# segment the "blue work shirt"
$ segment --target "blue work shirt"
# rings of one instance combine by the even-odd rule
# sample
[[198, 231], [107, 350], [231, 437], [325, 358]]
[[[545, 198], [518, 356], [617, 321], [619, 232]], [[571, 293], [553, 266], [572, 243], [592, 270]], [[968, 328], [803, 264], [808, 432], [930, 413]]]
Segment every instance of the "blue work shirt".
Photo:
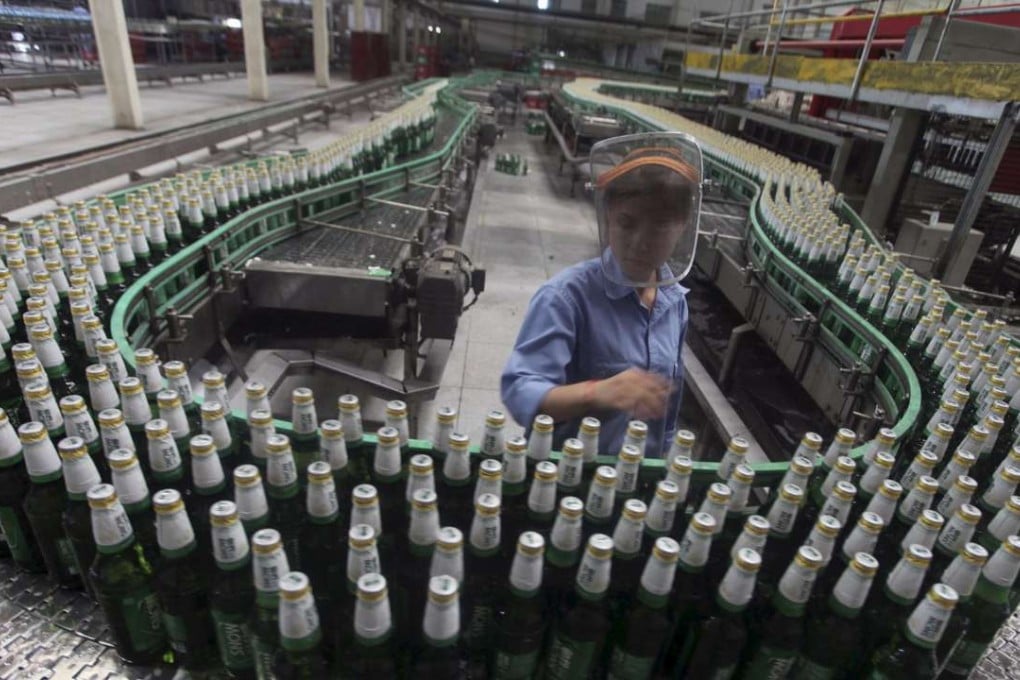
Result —
[[[672, 441], [682, 392], [683, 370], [681, 351], [688, 320], [686, 289], [676, 283], [659, 288], [651, 311], [643, 305], [636, 289], [616, 283], [605, 276], [600, 259], [596, 258], [566, 269], [545, 283], [533, 296], [513, 350], [504, 369], [501, 380], [501, 394], [505, 406], [517, 421], [529, 429], [547, 392], [555, 387], [595, 379], [607, 378], [634, 367], [657, 374], [671, 380], [676, 388], [661, 419], [648, 422], [647, 457], [661, 457]], [[618, 455], [631, 415], [621, 412], [590, 413], [601, 420], [599, 447], [601, 455]], [[556, 424], [553, 447], [560, 449], [565, 439], [577, 436], [580, 419]]]

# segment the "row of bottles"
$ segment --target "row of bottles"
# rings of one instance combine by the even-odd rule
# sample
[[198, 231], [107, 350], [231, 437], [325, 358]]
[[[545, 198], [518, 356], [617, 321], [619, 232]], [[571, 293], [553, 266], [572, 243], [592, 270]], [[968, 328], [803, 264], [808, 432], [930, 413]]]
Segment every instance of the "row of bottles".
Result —
[[[140, 616], [163, 622], [159, 634], [185, 666], [199, 668], [221, 661], [230, 668], [240, 632], [275, 641], [270, 653], [250, 644], [252, 663], [292, 678], [281, 620], [282, 592], [266, 598], [258, 585], [265, 572], [227, 568], [237, 589], [256, 596], [232, 599], [245, 614], [223, 624], [207, 602], [224, 565], [237, 560], [220, 557], [222, 527], [249, 538], [257, 562], [260, 531], [272, 526], [268, 542], [288, 566], [272, 570], [278, 578], [295, 568], [305, 573], [322, 623], [315, 652], [300, 663], [354, 666], [348, 654], [365, 652], [347, 627], [355, 618], [358, 579], [366, 573], [383, 573], [400, 606], [391, 626], [412, 643], [413, 658], [384, 654], [403, 669], [416, 668], [429, 637], [415, 628], [434, 602], [426, 581], [440, 563], [455, 580], [445, 590], [465, 598], [465, 638], [443, 658], [459, 670], [450, 677], [528, 677], [578, 677], [619, 664], [624, 677], [650, 677], [653, 672], [683, 677], [693, 667], [756, 678], [761, 666], [783, 666], [785, 675], [808, 663], [829, 663], [803, 621], [826, 614], [828, 593], [841, 593], [843, 579], [884, 578], [886, 597], [867, 600], [881, 610], [857, 631], [880, 630], [853, 663], [875, 662], [889, 639], [912, 652], [910, 633], [893, 638], [927, 587], [937, 582], [931, 602], [971, 602], [952, 630], [961, 668], [976, 659], [1007, 612], [1013, 576], [1001, 564], [1020, 554], [1020, 497], [1012, 496], [987, 526], [974, 506], [962, 501], [948, 523], [932, 507], [945, 508], [936, 481], [923, 474], [904, 497], [903, 486], [886, 477], [864, 506], [858, 502], [853, 459], [838, 455], [834, 465], [813, 464], [853, 446], [853, 433], [841, 432], [823, 457], [818, 435], [807, 436], [786, 476], [760, 509], [750, 494], [755, 472], [742, 461], [748, 444], [735, 438], [722, 458], [716, 483], [691, 487], [690, 433], [679, 432], [663, 478], [640, 475], [643, 423], [633, 422], [616, 466], [585, 465], [585, 443], [572, 439], [555, 465], [546, 445], [545, 416], [529, 440], [502, 437], [502, 413], [490, 412], [479, 456], [469, 456], [467, 439], [454, 431], [449, 408], [436, 417], [448, 427], [446, 445], [413, 455], [400, 444], [407, 417], [399, 404], [390, 404], [391, 421], [370, 445], [361, 435], [357, 399], [341, 397], [341, 414], [359, 437], [319, 438], [313, 462], [298, 467], [290, 438], [276, 433], [266, 437], [264, 471], [240, 457], [231, 475], [224, 472], [234, 453], [220, 452], [210, 434], [191, 437], [188, 449], [189, 480], [164, 489], [125, 446], [104, 454], [113, 486], [105, 485], [82, 437], [66, 437], [54, 446], [41, 422], [0, 427], [4, 519], [19, 509], [26, 523], [14, 525], [33, 543], [49, 573], [64, 586], [84, 581], [112, 618], [130, 609], [130, 623], [111, 625], [125, 659], [144, 660], [133, 652]], [[522, 660], [500, 658], [500, 593], [507, 595], [505, 566], [513, 555], [537, 556], [545, 544], [540, 598], [527, 607], [532, 635]], [[751, 597], [726, 618], [725, 633], [744, 630], [746, 645], [725, 644], [730, 655], [691, 656], [690, 634], [711, 622], [709, 594], [749, 582]], [[155, 599], [132, 592], [125, 606], [100, 593], [105, 551], [114, 545], [148, 578]], [[115, 492], [133, 535], [130, 550], [121, 534], [111, 544], [95, 530], [95, 512]], [[1007, 555], [992, 563], [992, 586], [979, 588], [959, 574], [976, 575], [992, 550]], [[682, 575], [679, 583], [646, 587], [646, 578], [666, 573]], [[892, 467], [891, 454], [881, 449], [873, 456], [878, 468]], [[589, 418], [579, 433], [591, 442], [599, 423]], [[499, 675], [520, 663], [531, 669], [524, 675]], [[791, 605], [790, 582], [807, 589]], [[584, 658], [588, 671], [578, 672], [571, 660]], [[91, 505], [93, 532], [82, 531]], [[192, 613], [205, 611], [208, 620], [191, 621]], [[774, 632], [800, 631], [793, 641]], [[818, 587], [804, 586], [808, 571]]]

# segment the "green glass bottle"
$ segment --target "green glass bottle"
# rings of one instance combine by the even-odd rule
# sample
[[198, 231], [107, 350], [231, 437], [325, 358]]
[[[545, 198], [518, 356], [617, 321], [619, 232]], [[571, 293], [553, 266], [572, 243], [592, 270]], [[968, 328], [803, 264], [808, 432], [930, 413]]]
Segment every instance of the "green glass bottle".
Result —
[[347, 509], [350, 505], [350, 497], [352, 485], [352, 469], [350, 465], [342, 426], [339, 420], [328, 419], [321, 422], [319, 437], [319, 457], [330, 466], [334, 481], [334, 488], [342, 514], [341, 524], [348, 525]]
[[761, 566], [761, 554], [750, 548], [740, 548], [734, 554], [731, 565], [717, 589], [712, 610], [706, 617], [688, 628], [683, 645], [686, 651], [682, 656], [682, 662], [671, 666], [663, 664], [659, 667], [664, 676], [677, 680], [684, 678], [713, 678], [719, 680], [727, 680], [734, 676], [747, 643], [748, 637], [745, 613], [753, 597], [756, 575]]
[[316, 461], [307, 466], [306, 512], [307, 517], [300, 530], [301, 559], [314, 591], [317, 609], [320, 613], [322, 630], [327, 644], [334, 639], [336, 624], [334, 609], [345, 597], [345, 563], [343, 547], [345, 532], [332, 474], [328, 462]]
[[816, 549], [808, 546], [801, 546], [784, 574], [772, 596], [770, 606], [748, 647], [747, 660], [742, 671], [746, 678], [786, 677], [792, 669], [803, 646], [806, 605], [810, 598], [818, 570], [822, 563], [822, 556]]
[[291, 422], [293, 427], [292, 444], [294, 459], [299, 470], [306, 470], [309, 464], [318, 458], [319, 446], [318, 420], [314, 396], [311, 388], [299, 387], [292, 391], [292, 407]]
[[163, 657], [166, 647], [158, 598], [153, 585], [152, 569], [135, 542], [132, 527], [112, 485], [100, 484], [89, 490], [87, 496], [92, 513], [92, 528], [98, 554], [90, 569], [90, 578], [111, 632], [118, 655], [128, 663], [153, 663]]
[[337, 667], [334, 672], [335, 676], [355, 680], [363, 678], [381, 678], [400, 677], [400, 652], [397, 647], [400, 642], [396, 635], [385, 576], [375, 573], [361, 575], [357, 582], [357, 599], [354, 616], [352, 641], [342, 653]]
[[[187, 450], [191, 435], [200, 433], [192, 431], [178, 391], [171, 389], [160, 391], [156, 397], [156, 401], [159, 417], [156, 421], [162, 425], [158, 438], [163, 439], [169, 435], [178, 452]], [[150, 448], [152, 445], [152, 434], [147, 423], [145, 432], [150, 439]], [[168, 447], [167, 443], [163, 441], [158, 448], [163, 449]], [[164, 427], [168, 431], [167, 435], [161, 434]]]
[[551, 680], [582, 679], [591, 676], [599, 667], [603, 646], [610, 629], [610, 618], [606, 595], [610, 586], [613, 546], [613, 539], [604, 534], [595, 534], [590, 537], [575, 580], [575, 589], [567, 599], [554, 625], [554, 629], [544, 663], [544, 678]]
[[152, 407], [156, 407], [158, 403], [158, 395], [164, 390], [165, 382], [160, 370], [159, 356], [151, 348], [143, 347], [135, 350], [136, 375], [142, 383], [143, 391], [147, 400]]
[[1020, 534], [1020, 496], [1013, 495], [1009, 500], [992, 518], [983, 531], [979, 531], [976, 540], [990, 552], [995, 550], [1012, 535]]
[[269, 506], [259, 469], [254, 465], [247, 464], [236, 467], [234, 471], [234, 500], [246, 534], [249, 538], [257, 531], [269, 525]]
[[[398, 570], [394, 572], [399, 580], [399, 588], [395, 589], [394, 600], [398, 607], [405, 611], [399, 613], [395, 622], [398, 627], [405, 630], [423, 614], [426, 601], [430, 566], [441, 528], [438, 507], [438, 497], [432, 489], [420, 488], [412, 492], [410, 518], [405, 544], [406, 549], [400, 557]], [[429, 458], [423, 455], [412, 458]]]
[[405, 511], [404, 487], [398, 429], [386, 426], [377, 431], [377, 443], [372, 464], [372, 480], [378, 495], [382, 526], [386, 532], [380, 534], [380, 549], [386, 559], [394, 559], [396, 537], [406, 535], [408, 517]]
[[249, 628], [251, 632], [256, 673], [259, 680], [275, 680], [274, 667], [280, 647], [279, 606], [279, 583], [282, 576], [290, 572], [280, 533], [274, 529], [265, 528], [258, 531], [252, 536], [251, 545], [253, 555], [252, 564], [256, 594], [255, 603]]
[[557, 468], [557, 494], [560, 499], [567, 497], [580, 496], [583, 492], [583, 457], [584, 453], [583, 446], [577, 438], [566, 439], [562, 447], [561, 456]]
[[279, 583], [279, 633], [281, 652], [277, 657], [274, 667], [278, 677], [296, 680], [318, 680], [326, 676], [326, 666], [323, 656], [321, 630], [313, 593], [308, 577], [304, 573], [293, 571], [281, 576]]
[[23, 506], [30, 484], [23, 460], [22, 444], [4, 410], [0, 408], [0, 525], [15, 564], [22, 570], [34, 573], [44, 572], [46, 568]]
[[820, 493], [824, 495], [809, 503], [805, 502], [803, 489], [794, 484], [788, 484], [781, 489], [779, 497], [774, 501], [766, 516], [770, 524], [769, 539], [769, 558], [763, 564], [758, 576], [758, 587], [764, 599], [769, 600], [774, 593], [784, 568], [795, 557], [798, 545], [794, 530], [802, 506], [807, 511], [806, 516], [816, 520], [818, 514], [810, 512], [812, 508], [820, 512], [837, 481], [837, 477], [850, 476], [853, 468], [843, 466], [849, 459], [839, 459], [836, 465], [820, 488]]
[[870, 680], [912, 680], [916, 678], [935, 678], [937, 668], [934, 652], [958, 601], [958, 596], [954, 589], [944, 584], [935, 584], [924, 599], [919, 602], [899, 632], [891, 641], [876, 652], [869, 665], [864, 676]]
[[584, 516], [582, 524], [582, 540], [586, 540], [590, 536], [596, 533], [607, 533], [611, 531], [615, 505], [615, 498], [617, 482], [617, 472], [612, 466], [599, 466], [596, 470], [593, 478], [589, 486], [584, 509]]
[[[10, 420], [11, 414], [17, 414], [23, 403], [23, 398], [14, 368], [9, 360], [5, 349], [0, 348], [0, 406]], [[10, 421], [15, 428], [21, 423], [12, 421]]]
[[932, 504], [938, 488], [936, 480], [925, 473], [918, 477], [912, 488], [902, 482], [904, 489], [910, 489], [905, 497], [901, 500], [891, 523], [883, 533], [877, 553], [880, 557], [884, 555], [896, 555], [904, 539], [914, 525], [922, 515]]
[[141, 547], [146, 558], [155, 566], [160, 554], [156, 529], [156, 522], [148, 486], [134, 453], [127, 449], [115, 449], [107, 456], [111, 470], [111, 481], [117, 491], [119, 498], [135, 529], [136, 541]]
[[[530, 474], [533, 474], [538, 462], [548, 462], [552, 449], [555, 423], [551, 417], [545, 414], [537, 414], [533, 420], [531, 433], [528, 441], [527, 468]], [[596, 431], [595, 448], [597, 452], [597, 431]]]
[[583, 502], [576, 497], [568, 496], [560, 500], [558, 513], [552, 527], [546, 559], [544, 580], [549, 608], [555, 612], [573, 589], [573, 584], [582, 549], [582, 526]]
[[58, 400], [73, 394], [79, 394], [81, 387], [75, 380], [68, 365], [64, 352], [58, 343], [51, 328], [48, 324], [39, 324], [29, 328], [29, 334], [39, 360], [45, 368], [53, 395]]
[[281, 532], [289, 563], [301, 565], [301, 532], [305, 524], [306, 515], [304, 499], [298, 481], [298, 475], [289, 439], [286, 435], [274, 434], [267, 439], [267, 467], [266, 478], [270, 509], [269, 524]]
[[[167, 379], [168, 389], [173, 390], [179, 397], [187, 419], [188, 429], [192, 435], [200, 433], [202, 429], [201, 417], [198, 404], [194, 399], [194, 392], [188, 374], [187, 366], [182, 361], [166, 361], [163, 366], [164, 373]], [[173, 430], [176, 438], [180, 433], [176, 425]], [[179, 442], [179, 447], [182, 451], [186, 450]], [[171, 422], [165, 415], [160, 416]]]
[[484, 668], [492, 645], [497, 597], [501, 584], [503, 569], [500, 549], [502, 540], [500, 515], [501, 499], [494, 494], [482, 493], [475, 502], [475, 511], [468, 539], [467, 556], [465, 567], [464, 607], [466, 618], [464, 642], [473, 668]]
[[357, 396], [350, 394], [346, 394], [338, 397], [338, 414], [343, 430], [351, 473], [352, 483], [364, 482], [369, 480], [369, 471], [371, 467], [371, 461], [370, 456], [372, 449], [371, 445], [365, 441], [359, 400]]
[[557, 516], [556, 495], [556, 480], [557, 470], [555, 464], [547, 460], [541, 460], [535, 463], [531, 482], [526, 501], [526, 526], [529, 530], [534, 531], [551, 541], [552, 529]]
[[541, 535], [534, 532], [524, 532], [519, 537], [509, 576], [509, 587], [504, 586], [500, 604], [496, 613], [494, 647], [489, 673], [492, 678], [500, 680], [526, 680], [533, 677], [538, 667], [540, 654], [546, 630], [544, 601], [541, 592], [545, 542]]
[[1012, 535], [1004, 541], [984, 566], [968, 606], [970, 625], [962, 640], [953, 653], [944, 672], [953, 678], [966, 678], [992, 641], [1001, 626], [1011, 616], [1013, 609], [1010, 600], [1010, 591], [1017, 579], [1017, 575], [1020, 570], [1020, 536]]
[[24, 463], [30, 478], [31, 484], [24, 501], [24, 510], [51, 579], [64, 588], [82, 587], [81, 575], [75, 561], [73, 548], [64, 531], [63, 524], [63, 514], [67, 506], [67, 499], [63, 481], [60, 458], [42, 423], [32, 421], [21, 425], [18, 432], [23, 448]]
[[440, 528], [433, 551], [428, 573], [428, 578], [444, 575], [455, 577], [459, 583], [464, 581], [464, 548], [463, 533], [455, 527], [449, 526]]
[[69, 437], [78, 437], [82, 439], [93, 462], [102, 477], [108, 478], [109, 470], [103, 451], [98, 429], [89, 411], [84, 398], [79, 395], [71, 395], [60, 399], [59, 406], [64, 419], [66, 431]]
[[101, 482], [100, 475], [88, 454], [83, 440], [77, 437], [68, 437], [59, 443], [58, 450], [61, 460], [62, 472], [68, 500], [63, 516], [63, 528], [72, 549], [78, 573], [82, 574], [85, 587], [90, 596], [95, 599], [94, 591], [87, 575], [96, 555], [96, 548], [91, 529], [91, 514], [86, 496], [87, 491]]
[[32, 421], [43, 425], [48, 437], [55, 443], [65, 436], [65, 430], [63, 417], [49, 385], [43, 381], [36, 381], [27, 385], [25, 389], [25, 399]]
[[459, 582], [451, 576], [435, 576], [430, 579], [428, 597], [422, 624], [422, 644], [413, 652], [412, 677], [427, 678], [468, 678], [468, 661], [466, 651], [460, 641], [461, 629], [459, 593]]
[[437, 492], [442, 501], [444, 512], [450, 524], [465, 532], [469, 531], [473, 510], [473, 494], [471, 464], [469, 451], [470, 441], [468, 436], [454, 431], [449, 437], [448, 448], [437, 482]]
[[959, 596], [958, 604], [936, 648], [936, 658], [947, 665], [957, 645], [962, 642], [964, 635], [971, 626], [971, 620], [975, 607], [971, 606], [973, 592], [989, 557], [988, 551], [977, 543], [966, 543], [961, 549], [959, 553], [939, 577], [939, 581], [953, 588]]
[[664, 652], [662, 668], [674, 668], [682, 666], [690, 652], [689, 635], [691, 627], [708, 615], [711, 609], [712, 585], [709, 581], [706, 568], [711, 550], [716, 521], [713, 516], [705, 512], [698, 512], [692, 516], [680, 544], [672, 606], [674, 622], [668, 646]]
[[802, 652], [791, 677], [797, 680], [820, 680], [828, 678], [852, 677], [852, 671], [857, 665], [855, 656], [859, 651], [859, 644], [863, 634], [863, 619], [859, 616], [867, 598], [878, 568], [878, 561], [868, 553], [858, 552], [843, 572], [828, 598], [826, 611], [808, 617]]
[[247, 537], [239, 517], [236, 505], [230, 501], [219, 501], [210, 508], [210, 521], [212, 529], [213, 547], [216, 569], [212, 577], [209, 596], [211, 616], [214, 622], [217, 644], [222, 664], [233, 677], [242, 680], [252, 680], [255, 676], [254, 656], [251, 633], [249, 626], [256, 597], [250, 569], [251, 556]]
[[191, 490], [186, 503], [190, 520], [194, 529], [199, 548], [197, 557], [206, 562], [207, 568], [212, 569], [211, 528], [209, 521], [209, 509], [215, 502], [229, 499], [227, 483], [213, 439], [207, 435], [197, 435], [190, 440], [191, 476]]
[[168, 422], [160, 417], [149, 421], [145, 426], [145, 430], [147, 442], [147, 454], [149, 474], [154, 486], [160, 489], [173, 488], [185, 494], [188, 490], [188, 481], [190, 477], [190, 470], [185, 471], [185, 466], [177, 443], [172, 435]]
[[613, 637], [614, 641], [608, 664], [608, 676], [625, 680], [645, 680], [651, 677], [671, 628], [667, 607], [674, 579], [680, 548], [676, 541], [667, 537], [660, 537], [655, 542], [652, 554], [649, 558], [642, 573], [637, 598], [619, 620]]
[[205, 401], [200, 408], [202, 423], [202, 431], [212, 438], [226, 478], [231, 478], [233, 471], [241, 462], [239, 442], [234, 439], [228, 420], [228, 415], [223, 404], [217, 401]]
[[[613, 571], [614, 577], [609, 594], [609, 606], [615, 617], [633, 598], [640, 580], [642, 569], [644, 523], [648, 508], [644, 502], [636, 498], [629, 498], [624, 503], [612, 534], [614, 544], [613, 559]], [[618, 481], [620, 477], [619, 470], [617, 476]]]
[[[527, 507], [524, 501], [527, 490], [527, 441], [522, 435], [507, 439], [503, 458], [502, 487], [503, 510], [502, 519], [504, 535], [508, 537], [519, 536], [527, 524]], [[511, 558], [514, 553], [513, 540], [504, 541], [504, 557]]]
[[248, 442], [248, 453], [242, 457], [257, 466], [259, 470], [264, 472], [266, 465], [266, 441], [268, 437], [276, 433], [271, 411], [263, 409], [255, 409], [248, 416], [247, 424]]
[[200, 561], [194, 559], [197, 542], [180, 493], [172, 489], [164, 489], [156, 492], [151, 499], [155, 512], [160, 558], [156, 566], [154, 583], [160, 600], [164, 625], [170, 646], [178, 662], [189, 671], [207, 669], [216, 665], [218, 655], [215, 643], [215, 631], [210, 607], [208, 575]]
[[919, 545], [910, 545], [886, 579], [882, 591], [877, 593], [868, 604], [864, 613], [864, 629], [865, 633], [861, 646], [861, 664], [868, 660], [876, 649], [887, 642], [898, 631], [913, 609], [921, 592], [925, 574], [930, 564], [931, 558], [931, 551]]

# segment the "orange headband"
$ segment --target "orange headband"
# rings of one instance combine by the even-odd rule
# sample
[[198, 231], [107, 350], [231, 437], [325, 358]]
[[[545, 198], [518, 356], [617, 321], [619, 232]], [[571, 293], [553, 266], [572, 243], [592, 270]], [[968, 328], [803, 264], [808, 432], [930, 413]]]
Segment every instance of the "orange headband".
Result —
[[661, 147], [648, 147], [633, 151], [629, 154], [615, 167], [601, 174], [596, 181], [596, 187], [602, 189], [619, 177], [640, 167], [651, 165], [657, 165], [671, 170], [695, 185], [699, 182], [697, 170], [690, 164], [684, 160], [679, 152], [674, 149]]

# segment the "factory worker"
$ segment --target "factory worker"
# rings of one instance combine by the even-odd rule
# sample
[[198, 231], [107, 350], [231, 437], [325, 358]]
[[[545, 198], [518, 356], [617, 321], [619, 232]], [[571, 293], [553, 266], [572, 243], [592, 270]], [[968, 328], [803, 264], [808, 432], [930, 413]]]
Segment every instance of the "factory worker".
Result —
[[533, 296], [514, 347], [502, 374], [501, 389], [504, 405], [520, 424], [530, 426], [537, 413], [549, 414], [556, 423], [553, 446], [558, 450], [566, 438], [576, 436], [581, 418], [591, 414], [602, 421], [599, 445], [601, 455], [617, 455], [630, 419], [646, 420], [648, 427], [645, 456], [660, 457], [668, 449], [675, 430], [683, 379], [681, 349], [688, 319], [687, 290], [678, 283], [693, 265], [701, 201], [702, 157], [697, 141], [681, 133], [649, 133], [623, 136], [597, 143], [591, 151], [591, 180], [599, 229], [601, 257], [572, 266], [545, 283]]

